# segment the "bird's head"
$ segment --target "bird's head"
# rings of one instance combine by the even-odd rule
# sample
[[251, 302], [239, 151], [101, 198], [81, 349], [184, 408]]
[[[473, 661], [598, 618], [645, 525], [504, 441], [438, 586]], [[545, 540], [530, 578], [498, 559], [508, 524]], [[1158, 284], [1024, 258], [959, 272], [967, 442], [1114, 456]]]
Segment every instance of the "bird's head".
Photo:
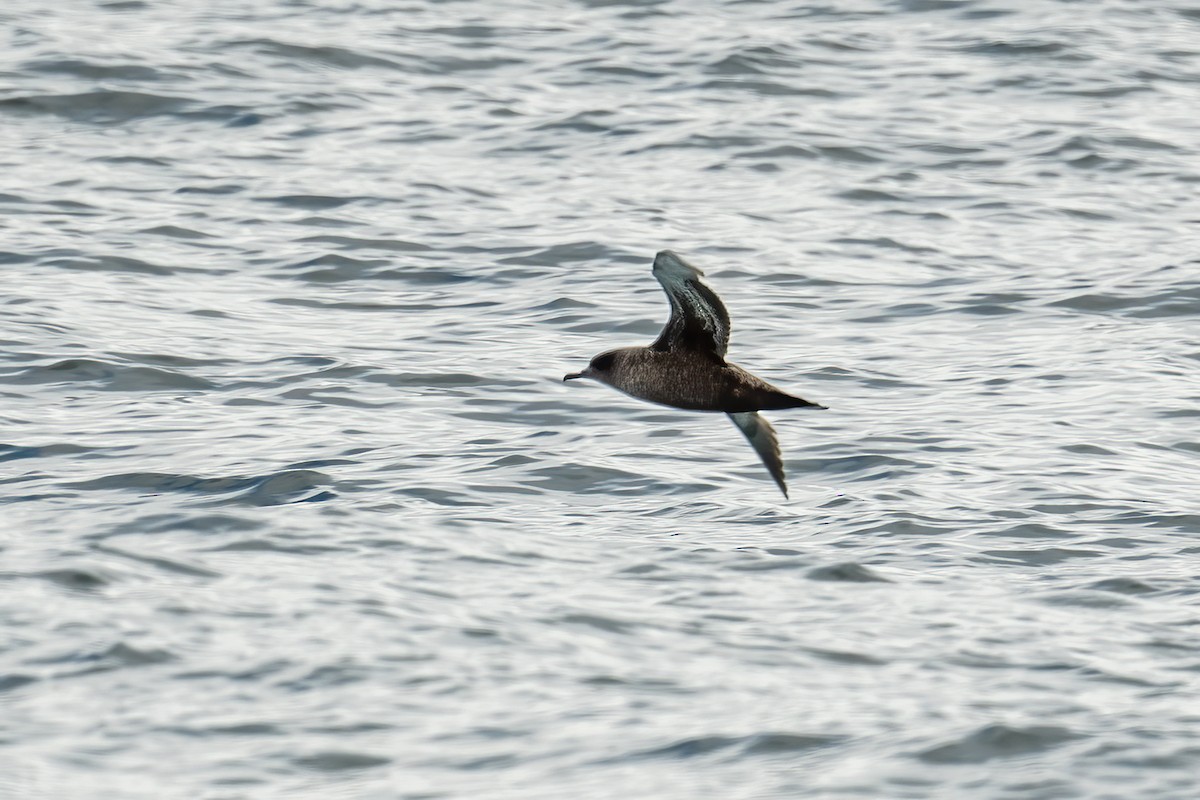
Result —
[[620, 356], [621, 350], [612, 350], [600, 354], [592, 358], [588, 366], [582, 372], [566, 374], [563, 379], [565, 381], [580, 378], [590, 378], [606, 384], [611, 384], [611, 376]]

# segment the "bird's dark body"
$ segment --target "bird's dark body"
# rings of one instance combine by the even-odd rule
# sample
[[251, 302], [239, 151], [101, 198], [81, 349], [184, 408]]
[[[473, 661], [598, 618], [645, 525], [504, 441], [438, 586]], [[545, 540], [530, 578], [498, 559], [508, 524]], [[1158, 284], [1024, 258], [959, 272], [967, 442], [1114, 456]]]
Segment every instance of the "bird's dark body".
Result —
[[688, 410], [733, 413], [815, 406], [808, 401], [787, 394], [740, 367], [697, 351], [663, 351], [648, 347], [632, 347], [607, 352], [613, 357], [612, 372], [621, 378], [611, 384], [619, 390], [634, 397], [667, 406]]

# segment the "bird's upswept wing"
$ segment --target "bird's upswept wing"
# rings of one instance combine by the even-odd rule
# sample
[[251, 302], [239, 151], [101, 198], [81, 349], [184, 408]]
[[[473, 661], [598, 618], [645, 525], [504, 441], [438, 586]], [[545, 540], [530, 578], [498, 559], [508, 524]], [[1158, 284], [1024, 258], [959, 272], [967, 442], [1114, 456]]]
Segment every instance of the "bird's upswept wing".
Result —
[[727, 349], [731, 326], [728, 312], [718, 296], [701, 281], [702, 272], [670, 250], [663, 250], [655, 256], [652, 273], [661, 284], [670, 302], [671, 308], [670, 318], [651, 348], [660, 351], [698, 351], [712, 356], [723, 362]]
[[768, 421], [755, 412], [728, 413], [730, 418], [741, 431], [755, 450], [786, 498], [789, 497], [785, 481], [782, 459], [775, 431]]

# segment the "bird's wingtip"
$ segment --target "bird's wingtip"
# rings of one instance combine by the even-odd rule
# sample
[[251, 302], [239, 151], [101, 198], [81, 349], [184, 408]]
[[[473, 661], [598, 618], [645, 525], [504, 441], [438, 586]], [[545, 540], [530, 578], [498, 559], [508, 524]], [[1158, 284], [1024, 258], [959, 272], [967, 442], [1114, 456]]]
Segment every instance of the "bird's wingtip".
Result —
[[705, 275], [702, 271], [670, 249], [665, 249], [657, 252], [653, 264], [653, 270], [669, 273], [678, 273], [684, 277]]

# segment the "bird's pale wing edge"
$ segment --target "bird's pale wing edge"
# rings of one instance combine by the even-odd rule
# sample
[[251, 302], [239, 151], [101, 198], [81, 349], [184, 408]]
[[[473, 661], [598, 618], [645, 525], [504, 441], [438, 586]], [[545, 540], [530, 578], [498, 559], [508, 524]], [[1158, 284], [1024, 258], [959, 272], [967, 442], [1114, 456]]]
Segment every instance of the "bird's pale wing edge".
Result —
[[715, 292], [701, 281], [703, 272], [670, 251], [661, 251], [655, 258], [652, 272], [663, 288], [671, 304], [671, 315], [658, 338], [651, 346], [655, 351], [696, 350], [709, 353], [723, 360], [727, 350], [731, 327], [728, 311]]
[[776, 434], [770, 423], [756, 412], [739, 412], [727, 414], [734, 424], [739, 428], [756, 452], [786, 498], [788, 497], [781, 454]]

